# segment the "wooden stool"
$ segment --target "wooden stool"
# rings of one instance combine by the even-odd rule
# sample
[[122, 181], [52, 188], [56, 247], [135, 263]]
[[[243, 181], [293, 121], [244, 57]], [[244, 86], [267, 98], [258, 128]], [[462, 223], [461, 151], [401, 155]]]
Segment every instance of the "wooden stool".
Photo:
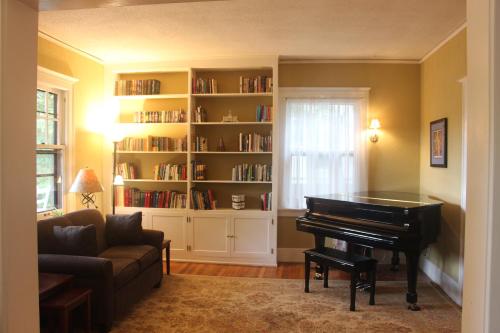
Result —
[[87, 288], [71, 288], [54, 296], [44, 301], [40, 305], [40, 310], [48, 315], [49, 319], [49, 328], [52, 332], [53, 324], [53, 317], [54, 315], [58, 317], [59, 327], [55, 332], [61, 333], [65, 333], [69, 332], [70, 320], [70, 313], [79, 306], [82, 306], [84, 313], [84, 328], [87, 333], [91, 333], [91, 304], [90, 300], [91, 290]]
[[165, 249], [166, 259], [167, 275], [170, 275], [170, 250], [171, 240], [167, 239], [164, 239], [162, 245], [162, 249]]
[[375, 259], [329, 248], [323, 248], [319, 249], [311, 249], [305, 251], [305, 292], [309, 293], [310, 263], [313, 262], [319, 264], [323, 267], [324, 277], [324, 288], [328, 288], [328, 271], [330, 267], [351, 273], [351, 277], [350, 290], [351, 294], [350, 307], [350, 311], [355, 311], [356, 287], [357, 279], [360, 273], [367, 273], [370, 281], [370, 297], [369, 304], [374, 306], [375, 302], [374, 298], [375, 294], [376, 270], [377, 261]]

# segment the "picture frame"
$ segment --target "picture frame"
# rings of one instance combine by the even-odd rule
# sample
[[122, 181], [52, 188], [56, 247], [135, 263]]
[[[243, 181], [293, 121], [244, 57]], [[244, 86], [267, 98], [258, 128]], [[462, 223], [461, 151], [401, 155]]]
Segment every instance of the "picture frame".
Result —
[[447, 118], [443, 118], [431, 122], [430, 125], [430, 166], [433, 167], [447, 168], [447, 126]]

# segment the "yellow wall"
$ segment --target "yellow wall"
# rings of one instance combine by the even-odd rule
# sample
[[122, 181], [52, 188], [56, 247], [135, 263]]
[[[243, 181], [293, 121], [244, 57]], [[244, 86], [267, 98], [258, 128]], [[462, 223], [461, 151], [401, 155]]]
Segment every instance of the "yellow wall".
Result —
[[[71, 177], [72, 181], [80, 168], [86, 167], [93, 168], [101, 182], [104, 171], [102, 165], [102, 136], [100, 132], [100, 120], [102, 120], [102, 113], [107, 112], [103, 107], [104, 81], [104, 66], [99, 63], [77, 53], [62, 47], [46, 39], [38, 37], [38, 65], [57, 72], [79, 79], [79, 81], [74, 85], [73, 106], [74, 146], [69, 148], [74, 150], [75, 162]], [[102, 195], [98, 193], [96, 204], [101, 209]], [[81, 207], [78, 195], [77, 200], [77, 207]]]
[[[420, 65], [414, 64], [327, 63], [323, 64], [280, 64], [279, 69], [279, 87], [370, 87], [370, 101], [368, 118], [379, 118], [382, 125], [379, 142], [375, 144], [368, 143], [369, 155], [369, 166], [368, 185], [370, 190], [386, 190], [418, 192], [420, 184], [419, 171], [420, 151]], [[307, 247], [313, 244], [311, 237], [302, 235], [295, 230], [294, 218], [279, 218], [278, 247]]]
[[[460, 219], [461, 211], [460, 204], [461, 186], [462, 112], [462, 91], [461, 84], [457, 81], [466, 76], [466, 31], [463, 30], [421, 64], [421, 126], [420, 167], [420, 191], [429, 194], [445, 202], [442, 212], [443, 217], [441, 234], [438, 243], [431, 247], [427, 255], [429, 259], [455, 280], [458, 280], [459, 273], [460, 237]], [[443, 118], [448, 118], [448, 168], [443, 168], [430, 167], [429, 140], [429, 122]]]

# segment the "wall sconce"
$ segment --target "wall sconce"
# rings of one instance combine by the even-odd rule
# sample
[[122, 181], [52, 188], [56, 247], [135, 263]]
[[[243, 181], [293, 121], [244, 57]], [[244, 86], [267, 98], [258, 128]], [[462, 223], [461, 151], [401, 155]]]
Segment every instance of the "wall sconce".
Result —
[[379, 137], [378, 136], [378, 132], [381, 126], [380, 125], [380, 121], [376, 118], [375, 118], [371, 120], [369, 128], [370, 132], [370, 136], [369, 137], [371, 142], [374, 143], [378, 142]]

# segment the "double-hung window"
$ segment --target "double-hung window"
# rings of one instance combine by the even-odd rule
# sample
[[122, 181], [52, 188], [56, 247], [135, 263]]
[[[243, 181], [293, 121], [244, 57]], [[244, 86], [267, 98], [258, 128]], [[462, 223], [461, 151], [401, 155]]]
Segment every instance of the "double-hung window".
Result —
[[282, 173], [280, 197], [280, 209], [305, 209], [305, 195], [323, 195], [337, 193], [350, 193], [366, 189], [366, 174], [364, 129], [366, 125], [366, 111], [368, 95], [368, 90], [361, 88], [346, 89], [332, 88], [287, 88], [280, 89], [281, 103], [281, 167]]
[[37, 146], [36, 153], [36, 181], [37, 203], [37, 213], [39, 213], [62, 208], [62, 201], [63, 195], [62, 188], [63, 178], [65, 145], [64, 106], [65, 95], [63, 91], [45, 86], [39, 86], [37, 90], [36, 116], [36, 142]]

